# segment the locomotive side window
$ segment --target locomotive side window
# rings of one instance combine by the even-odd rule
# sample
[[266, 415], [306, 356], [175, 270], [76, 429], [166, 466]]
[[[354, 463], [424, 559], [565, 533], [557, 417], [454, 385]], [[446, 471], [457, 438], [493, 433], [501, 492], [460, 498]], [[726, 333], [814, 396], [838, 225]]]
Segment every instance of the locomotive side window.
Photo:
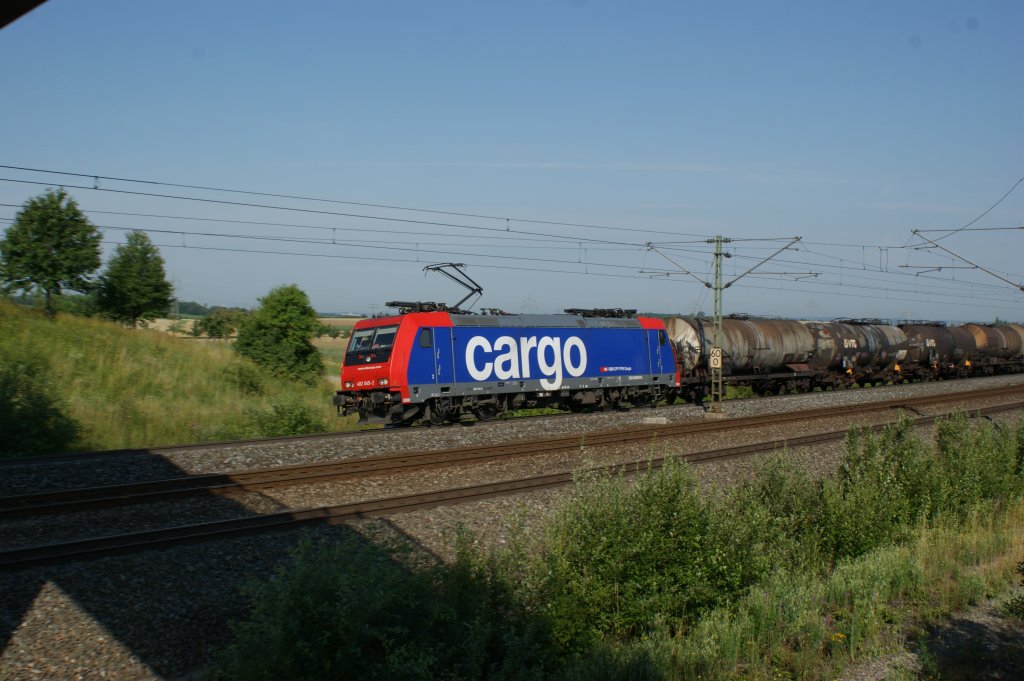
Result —
[[419, 347], [424, 348], [433, 348], [432, 329], [428, 328], [424, 328], [421, 332], [419, 338]]

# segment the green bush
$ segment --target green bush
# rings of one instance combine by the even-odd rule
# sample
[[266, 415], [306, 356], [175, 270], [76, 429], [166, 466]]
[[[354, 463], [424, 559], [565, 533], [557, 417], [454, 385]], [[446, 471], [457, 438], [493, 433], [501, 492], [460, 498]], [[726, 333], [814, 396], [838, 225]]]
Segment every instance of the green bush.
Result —
[[876, 434], [866, 431], [852, 431], [847, 440], [846, 454], [837, 477], [824, 483], [822, 491], [822, 530], [833, 559], [860, 555], [895, 540], [921, 520], [932, 516], [938, 496], [934, 459], [917, 436], [911, 422], [905, 420]]
[[941, 498], [944, 504], [944, 510], [962, 517], [984, 500], [1003, 499], [1020, 492], [1022, 482], [1018, 472], [1020, 468], [1019, 434], [1013, 429], [984, 420], [969, 420], [961, 414], [956, 418], [942, 421], [938, 424], [936, 440], [939, 463], [942, 469], [941, 482]]
[[[775, 565], [809, 565], [819, 558], [822, 543], [821, 524], [822, 503], [819, 484], [812, 480], [801, 467], [785, 454], [768, 456], [758, 464], [753, 480], [738, 484], [726, 497], [724, 507], [719, 515], [739, 525], [735, 532], [757, 532], [756, 540], [761, 547], [756, 560], [769, 561]], [[750, 517], [763, 519], [758, 525], [744, 522], [749, 509]]]
[[[781, 455], [761, 461], [752, 480], [713, 494], [698, 486], [687, 465], [670, 459], [662, 470], [627, 478], [594, 473], [579, 474], [575, 494], [558, 507], [536, 536], [510, 532], [505, 549], [481, 559], [464, 540], [452, 567], [410, 568], [410, 561], [361, 543], [307, 544], [276, 578], [258, 588], [253, 619], [238, 628], [238, 641], [221, 657], [220, 675], [229, 678], [434, 678], [459, 679], [553, 678], [567, 680], [691, 678], [747, 678], [831, 678], [848, 657], [885, 649], [901, 608], [920, 596], [925, 568], [935, 569], [938, 555], [956, 555], [957, 565], [972, 565], [964, 550], [934, 537], [911, 549], [893, 546], [925, 527], [945, 522], [997, 499], [1021, 496], [1020, 457], [1021, 429], [958, 418], [939, 426], [939, 446], [925, 446], [909, 423], [851, 434], [838, 477], [817, 483]], [[974, 587], [956, 589], [970, 599], [984, 591], [984, 583], [974, 576]], [[1022, 608], [1020, 596], [1007, 609]]]
[[[1019, 593], [1009, 600], [1006, 606], [1006, 610], [1010, 615], [1019, 619], [1024, 620], [1024, 593]], [[1024, 562], [1019, 562], [1016, 567], [1016, 572], [1020, 577], [1020, 586], [1024, 587]]]
[[670, 460], [660, 472], [641, 475], [631, 486], [618, 479], [599, 476], [579, 479], [574, 503], [564, 506], [549, 526], [541, 559], [543, 578], [539, 600], [553, 622], [555, 638], [562, 644], [577, 649], [607, 636], [621, 640], [639, 634], [663, 620], [684, 620], [721, 603], [746, 585], [759, 569], [749, 569], [747, 552], [724, 531], [729, 524], [716, 515], [716, 507], [704, 497], [686, 466]]
[[79, 432], [79, 425], [65, 413], [65, 408], [54, 387], [52, 370], [45, 358], [28, 349], [16, 349], [0, 348], [0, 457], [18, 456], [53, 453], [67, 450], [75, 440]]
[[266, 378], [259, 368], [248, 362], [239, 361], [228, 365], [224, 368], [222, 374], [225, 381], [239, 389], [243, 394], [253, 396], [263, 395], [267, 393]]
[[319, 323], [316, 332], [316, 336], [319, 337], [327, 336], [333, 339], [337, 339], [342, 336], [343, 330], [338, 327], [322, 323]]
[[327, 432], [327, 427], [315, 409], [297, 400], [287, 400], [273, 404], [270, 411], [261, 411], [253, 409], [246, 409], [246, 415], [256, 433], [262, 437], [276, 437]]
[[250, 585], [247, 592], [254, 604], [250, 620], [233, 626], [237, 640], [219, 654], [212, 678], [253, 680], [346, 679], [369, 681], [376, 679], [477, 679], [510, 680], [547, 679], [553, 658], [543, 626], [520, 609], [507, 596], [509, 590], [483, 573], [476, 563], [459, 561], [455, 567], [414, 567], [408, 548], [394, 547], [384, 551], [352, 532], [330, 541], [305, 539], [272, 579]]
[[231, 337], [249, 316], [246, 311], [234, 308], [214, 308], [214, 309], [205, 316], [194, 323], [192, 330], [193, 335], [198, 337], [204, 334], [211, 338], [222, 339]]
[[239, 327], [237, 340], [234, 347], [237, 352], [277, 375], [312, 383], [319, 382], [323, 373], [323, 365], [321, 355], [311, 341], [316, 334], [320, 324], [318, 316], [311, 306], [307, 295], [295, 285], [274, 288], [260, 300], [261, 305]]

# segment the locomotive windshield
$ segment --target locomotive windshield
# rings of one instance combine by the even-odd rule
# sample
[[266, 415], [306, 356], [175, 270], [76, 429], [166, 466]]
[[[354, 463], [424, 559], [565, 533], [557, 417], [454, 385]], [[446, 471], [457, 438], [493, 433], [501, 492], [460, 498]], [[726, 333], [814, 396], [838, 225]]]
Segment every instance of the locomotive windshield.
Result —
[[344, 363], [349, 364], [383, 362], [389, 359], [398, 329], [398, 325], [365, 328], [354, 331], [347, 350]]

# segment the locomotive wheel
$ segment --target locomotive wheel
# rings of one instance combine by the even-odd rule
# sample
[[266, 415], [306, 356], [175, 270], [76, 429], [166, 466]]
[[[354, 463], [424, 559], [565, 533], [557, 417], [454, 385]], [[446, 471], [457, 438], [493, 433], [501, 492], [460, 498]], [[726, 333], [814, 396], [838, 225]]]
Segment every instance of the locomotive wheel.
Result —
[[429, 406], [429, 415], [428, 420], [433, 425], [442, 425], [447, 421], [451, 421], [453, 414], [458, 420], [458, 415], [452, 407], [451, 400], [447, 398], [433, 400]]
[[474, 416], [480, 421], [488, 421], [494, 418], [498, 413], [498, 409], [496, 405], [490, 404], [480, 405], [473, 409]]

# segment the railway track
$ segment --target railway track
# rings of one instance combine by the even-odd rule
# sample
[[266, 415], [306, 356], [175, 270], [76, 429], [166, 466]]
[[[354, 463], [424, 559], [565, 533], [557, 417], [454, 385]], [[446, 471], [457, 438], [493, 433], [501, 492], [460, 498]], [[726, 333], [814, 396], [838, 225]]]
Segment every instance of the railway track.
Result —
[[0, 521], [21, 517], [107, 508], [116, 506], [170, 500], [199, 495], [227, 496], [285, 486], [333, 481], [372, 475], [405, 473], [432, 468], [494, 460], [501, 458], [574, 450], [584, 447], [629, 444], [720, 431], [811, 420], [861, 416], [880, 412], [911, 411], [924, 407], [961, 401], [1024, 395], [1024, 386], [1008, 386], [976, 391], [890, 400], [777, 414], [767, 414], [742, 418], [699, 421], [674, 424], [647, 424], [619, 430], [508, 443], [416, 452], [407, 452], [318, 463], [267, 468], [231, 474], [199, 475], [136, 483], [25, 494], [0, 498]]
[[[508, 494], [518, 494], [570, 484], [574, 474], [569, 471], [451, 489], [235, 519], [9, 550], [0, 552], [0, 568], [9, 570], [43, 564], [96, 557], [287, 528], [314, 523], [338, 524], [360, 517], [385, 516], [439, 506], [465, 503]], [[871, 404], [728, 420], [646, 427], [606, 433], [440, 452], [425, 452], [342, 462], [349, 470], [318, 475], [314, 480], [408, 470], [502, 456], [570, 449], [586, 446], [621, 444], [722, 429], [851, 414], [864, 414], [881, 410], [910, 409], [982, 396], [971, 393], [888, 401]], [[794, 447], [843, 439], [847, 431], [843, 429], [816, 434], [676, 456], [695, 463], [715, 461], [777, 449], [784, 446]], [[124, 498], [102, 495], [87, 499], [98, 490], [73, 490], [80, 498], [62, 502], [52, 499], [35, 506], [35, 511], [54, 512], [54, 503], [79, 504], [78, 508], [94, 508], [90, 503], [110, 504], [111, 498], [125, 504]], [[278, 474], [277, 481], [268, 477], [262, 484], [249, 479], [248, 486], [308, 483], [309, 477], [284, 482], [284, 476], [307, 466], [251, 472], [260, 475]], [[646, 461], [608, 466], [596, 469], [629, 473], [663, 466], [665, 457]], [[189, 490], [145, 490], [139, 499], [150, 500], [153, 494], [177, 495], [215, 493], [199, 487]], [[32, 513], [32, 504], [10, 503], [17, 498], [0, 499], [10, 517]], [[1024, 409], [1024, 402], [1018, 402], [969, 411], [973, 415], [987, 415], [1005, 411]], [[983, 397], [1020, 396], [1024, 388], [986, 390]], [[943, 415], [915, 417], [916, 424], [928, 424]], [[214, 486], [226, 493], [224, 480]], [[449, 459], [431, 458], [449, 454]]]
[[[310, 443], [350, 439], [371, 438], [382, 433], [396, 434], [405, 432], [414, 433], [422, 428], [369, 428], [362, 430], [222, 441], [165, 445], [143, 448], [131, 448], [61, 453], [26, 457], [0, 458], [0, 469], [22, 467], [43, 467], [65, 464], [98, 463], [108, 459], [121, 460], [131, 457], [157, 457], [172, 453], [282, 444]], [[573, 416], [569, 413], [499, 418], [489, 422], [470, 421], [460, 423], [464, 426], [485, 427], [489, 424], [506, 423], [510, 421], [541, 420]], [[785, 399], [791, 395], [742, 398], [734, 401]], [[677, 407], [681, 408], [692, 407], [689, 403], [659, 407], [660, 409]], [[963, 394], [982, 393], [989, 389], [962, 392]], [[460, 424], [445, 424], [444, 428]]]

